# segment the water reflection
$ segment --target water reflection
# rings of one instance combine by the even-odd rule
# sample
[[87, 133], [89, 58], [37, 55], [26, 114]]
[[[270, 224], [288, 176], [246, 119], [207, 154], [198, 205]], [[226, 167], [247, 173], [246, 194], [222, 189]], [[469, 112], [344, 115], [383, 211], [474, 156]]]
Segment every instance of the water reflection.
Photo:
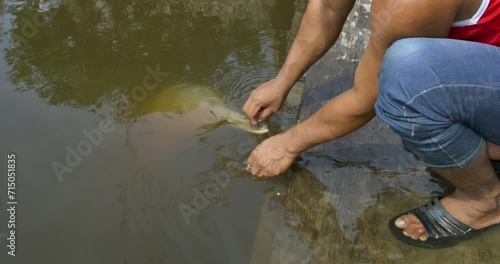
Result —
[[[433, 263], [470, 262], [487, 263], [499, 257], [490, 246], [499, 239], [497, 234], [487, 235], [445, 252], [431, 253], [408, 247], [394, 240], [386, 227], [386, 220], [395, 214], [424, 202], [422, 198], [442, 194], [444, 184], [430, 178], [425, 168], [397, 147], [374, 145], [359, 148], [337, 149], [335, 158], [315, 153], [305, 156], [302, 165], [312, 162], [324, 169], [315, 176], [303, 168], [296, 168], [287, 175], [267, 181], [255, 181], [244, 171], [242, 162], [254, 146], [264, 138], [228, 126], [206, 122], [212, 115], [197, 119], [191, 113], [161, 108], [150, 108], [166, 87], [177, 84], [205, 84], [220, 92], [224, 105], [241, 106], [250, 90], [277, 73], [306, 1], [260, 0], [247, 2], [230, 0], [206, 1], [154, 0], [135, 1], [80, 0], [0, 2], [4, 50], [9, 80], [22, 95], [35, 94], [45, 102], [38, 105], [21, 105], [36, 113], [46, 103], [55, 112], [42, 112], [41, 117], [51, 121], [51, 127], [41, 132], [38, 117], [35, 122], [16, 112], [9, 113], [17, 123], [28, 124], [24, 135], [6, 145], [12, 150], [27, 145], [20, 156], [26, 159], [25, 187], [32, 186], [36, 196], [25, 198], [24, 203], [43, 211], [38, 214], [26, 208], [22, 231], [23, 251], [33, 253], [21, 256], [21, 262], [64, 263], [249, 263]], [[80, 122], [93, 123], [97, 115], [75, 120], [57, 121], [61, 112], [70, 110], [95, 113], [115, 121], [117, 129], [103, 144], [104, 152], [93, 154], [61, 185], [53, 186], [53, 172], [42, 169], [54, 159], [65, 159], [57, 152], [67, 144], [76, 145], [75, 139], [66, 135], [81, 131]], [[300, 86], [290, 96], [282, 111], [273, 116], [269, 124], [273, 132], [284, 130], [296, 121], [301, 95]], [[25, 143], [25, 134], [47, 142], [45, 153], [36, 152], [35, 147]], [[223, 172], [230, 176], [228, 184], [218, 184], [215, 176]], [[345, 192], [349, 186], [359, 186], [359, 192]], [[40, 204], [50, 204], [50, 214], [46, 213]], [[33, 152], [35, 157], [30, 162], [26, 157]], [[46, 237], [56, 238], [47, 244]], [[58, 141], [59, 136], [70, 140]]]
[[[294, 30], [290, 18], [295, 12], [295, 4], [289, 1], [181, 1], [175, 0], [119, 1], [97, 0], [61, 0], [48, 1], [8, 2], [5, 8], [9, 14], [4, 19], [6, 27], [4, 57], [9, 66], [6, 70], [9, 81], [18, 93], [26, 96], [35, 94], [55, 112], [40, 111], [41, 117], [54, 122], [48, 134], [30, 136], [51, 142], [60, 137], [71, 140], [56, 142], [45, 155], [25, 164], [50, 164], [51, 160], [44, 160], [45, 156], [61, 160], [58, 150], [64, 148], [65, 144], [76, 145], [69, 136], [82, 128], [78, 125], [82, 120], [58, 121], [61, 112], [72, 110], [86, 113], [82, 119], [91, 124], [97, 119], [104, 118], [114, 120], [116, 130], [103, 143], [64, 183], [55, 187], [57, 195], [43, 191], [43, 199], [24, 201], [36, 205], [51, 199], [52, 214], [41, 219], [32, 217], [35, 212], [26, 209], [27, 226], [44, 226], [49, 220], [56, 229], [39, 228], [35, 233], [23, 233], [22, 240], [30, 242], [25, 247], [27, 254], [20, 259], [25, 262], [78, 263], [79, 252], [95, 251], [96, 244], [108, 246], [79, 260], [87, 262], [103, 261], [131, 263], [244, 263], [250, 258], [258, 215], [265, 198], [263, 191], [275, 183], [253, 182], [238, 174], [239, 170], [230, 172], [230, 183], [219, 191], [204, 208], [193, 207], [197, 190], [204, 194], [218, 172], [225, 172], [228, 160], [241, 164], [248, 152], [265, 136], [254, 136], [245, 131], [222, 125], [206, 126], [208, 117], [193, 116], [198, 111], [156, 108], [152, 105], [169, 86], [180, 84], [201, 84], [211, 87], [221, 94], [221, 102], [237, 112], [251, 89], [275, 75], [287, 48], [287, 36]], [[273, 118], [270, 124], [275, 131], [288, 127], [296, 120], [300, 91], [291, 96], [295, 103]], [[56, 256], [39, 254], [55, 247], [61, 252]], [[58, 237], [51, 245], [40, 243], [42, 237]], [[20, 138], [8, 144], [10, 149], [18, 149], [22, 142]], [[51, 171], [38, 172], [44, 180], [54, 178]], [[50, 182], [41, 182], [41, 189], [49, 191]], [[196, 209], [198, 213], [182, 214], [181, 207], [185, 210]], [[13, 119], [24, 121], [22, 114], [13, 114]], [[26, 106], [29, 110], [44, 108], [38, 105]], [[35, 134], [37, 128], [34, 124], [30, 132]], [[106, 155], [98, 154], [104, 148]]]
[[[50, 105], [66, 105], [79, 108], [98, 109], [105, 105], [110, 105], [117, 120], [126, 122], [137, 105], [137, 93], [133, 88], [144, 84], [144, 79], [149, 73], [148, 67], [170, 75], [160, 80], [162, 87], [178, 83], [207, 83], [222, 88], [229, 99], [241, 98], [241, 94], [273, 75], [268, 70], [281, 62], [273, 56], [286, 51], [286, 43], [276, 38], [287, 33], [281, 29], [274, 29], [269, 17], [288, 25], [287, 31], [291, 28], [289, 20], [277, 18], [276, 8], [280, 8], [275, 1], [175, 1], [171, 0], [127, 1], [117, 1], [94, 0], [90, 1], [62, 0], [58, 1], [34, 1], [24, 5], [11, 4], [8, 9], [14, 16], [12, 20], [13, 28], [9, 31], [11, 45], [5, 50], [5, 58], [12, 68], [9, 72], [10, 81], [15, 84], [20, 92], [33, 90]], [[282, 15], [289, 16], [294, 10], [290, 3], [284, 3], [288, 11]]]

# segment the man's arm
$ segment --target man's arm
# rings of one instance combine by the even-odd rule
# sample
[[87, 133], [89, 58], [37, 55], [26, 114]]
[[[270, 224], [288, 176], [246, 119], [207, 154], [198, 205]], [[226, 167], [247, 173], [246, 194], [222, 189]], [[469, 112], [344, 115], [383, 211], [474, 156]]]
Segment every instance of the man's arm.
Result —
[[289, 147], [290, 151], [299, 153], [320, 143], [338, 138], [348, 134], [363, 126], [375, 116], [374, 106], [378, 93], [378, 72], [381, 66], [383, 56], [392, 43], [399, 39], [410, 37], [447, 37], [452, 23], [458, 11], [457, 0], [442, 0], [438, 1], [428, 0], [373, 0], [371, 14], [372, 33], [370, 39], [361, 59], [355, 74], [354, 87], [334, 98], [308, 119], [288, 131], [293, 139]]
[[341, 32], [343, 26], [356, 0], [311, 0], [308, 5], [301, 22], [299, 30], [290, 49], [286, 59], [277, 77], [285, 83], [287, 87], [292, 87], [295, 82], [304, 74], [307, 69], [326, 53], [334, 44]]
[[303, 17], [297, 34], [293, 42], [283, 66], [277, 76], [273, 79], [261, 85], [253, 91], [243, 107], [243, 111], [250, 120], [254, 124], [266, 118], [281, 107], [288, 93], [295, 82], [304, 74], [307, 69], [327, 52], [335, 42], [340, 34], [342, 27], [356, 0], [310, 0]]
[[374, 106], [378, 93], [378, 72], [382, 63], [383, 56], [392, 43], [401, 38], [414, 37], [447, 37], [452, 23], [459, 12], [463, 0], [373, 0], [371, 14], [372, 31], [369, 42], [362, 56], [355, 74], [354, 87], [331, 100], [309, 118], [284, 133], [272, 137], [259, 144], [251, 154], [247, 161], [251, 166], [251, 172], [259, 176], [280, 174], [286, 170], [300, 153], [318, 144], [344, 136], [363, 126], [375, 115]]

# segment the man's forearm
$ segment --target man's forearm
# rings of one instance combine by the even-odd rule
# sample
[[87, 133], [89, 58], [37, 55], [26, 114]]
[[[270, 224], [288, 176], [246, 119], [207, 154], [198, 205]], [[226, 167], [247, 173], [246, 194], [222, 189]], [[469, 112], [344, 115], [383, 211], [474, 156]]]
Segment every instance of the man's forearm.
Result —
[[363, 126], [375, 116], [374, 105], [378, 95], [378, 80], [377, 75], [381, 65], [383, 56], [385, 54], [386, 46], [376, 46], [380, 44], [371, 40], [368, 44], [361, 58], [354, 77], [354, 87], [337, 96], [326, 104], [318, 111], [306, 120], [286, 132], [290, 138], [288, 147], [291, 152], [300, 153], [318, 144], [344, 136], [354, 131]]
[[308, 5], [301, 22], [299, 30], [292, 45], [284, 64], [277, 77], [281, 81], [289, 88], [304, 74], [307, 69], [326, 53], [333, 45], [339, 36], [346, 19], [356, 0], [311, 0]]
[[[363, 126], [371, 120], [375, 115], [373, 108], [367, 112], [365, 106], [357, 107], [357, 101], [355, 93], [353, 89], [351, 89], [338, 96], [326, 104], [314, 114], [303, 122], [293, 127], [286, 132], [290, 138], [290, 143], [288, 144], [289, 150], [294, 153], [300, 153], [321, 143], [339, 138], [352, 132]], [[356, 108], [364, 110], [359, 111]]]

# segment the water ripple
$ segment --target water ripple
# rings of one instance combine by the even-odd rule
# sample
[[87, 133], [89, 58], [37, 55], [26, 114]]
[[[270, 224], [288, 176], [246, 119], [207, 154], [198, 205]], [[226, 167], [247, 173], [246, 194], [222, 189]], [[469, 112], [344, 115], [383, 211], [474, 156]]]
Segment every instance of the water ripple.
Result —
[[229, 54], [215, 72], [212, 82], [214, 86], [224, 92], [224, 98], [226, 102], [231, 102], [241, 104], [245, 101], [251, 91], [263, 83], [275, 77], [279, 70], [276, 60], [276, 51], [274, 48], [275, 44], [267, 31], [259, 31], [255, 37], [259, 40], [239, 47]]

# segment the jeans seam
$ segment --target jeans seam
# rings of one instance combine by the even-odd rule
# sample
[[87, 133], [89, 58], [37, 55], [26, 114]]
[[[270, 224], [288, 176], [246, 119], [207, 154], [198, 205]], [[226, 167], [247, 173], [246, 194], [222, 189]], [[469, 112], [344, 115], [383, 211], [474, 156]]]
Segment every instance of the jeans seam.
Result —
[[411, 123], [406, 111], [408, 106], [415, 100], [422, 95], [430, 91], [440, 88], [451, 88], [459, 86], [459, 87], [478, 88], [495, 89], [500, 89], [500, 87], [491, 86], [487, 85], [467, 84], [441, 84], [439, 85], [433, 86], [426, 89], [420, 92], [415, 95], [408, 101], [404, 104], [402, 108], [403, 112], [403, 116], [409, 124], [412, 124], [411, 127], [411, 135], [412, 139], [415, 134], [414, 127], [416, 126]]
[[[405, 103], [402, 108], [403, 112], [403, 116], [410, 125], [411, 123], [411, 139], [415, 136], [415, 126], [410, 120], [407, 109], [417, 98], [430, 91], [442, 88], [452, 88], [456, 87], [465, 88], [486, 89], [490, 90], [491, 89], [496, 90], [500, 88], [498, 87], [486, 85], [470, 84], [441, 84], [434, 86], [430, 87], [422, 91], [410, 98], [410, 100]], [[447, 152], [436, 139], [435, 137], [431, 137], [432, 140], [447, 157], [452, 160], [455, 165], [450, 165], [438, 166], [430, 164], [427, 164], [428, 166], [438, 168], [449, 168], [462, 167], [467, 164], [471, 160], [471, 156], [476, 156], [479, 149], [483, 149], [480, 147], [476, 147], [472, 153], [467, 157], [460, 161], [456, 159]]]
[[447, 155], [450, 159], [452, 159], [455, 164], [459, 165], [459, 162], [446, 151], [441, 145], [441, 144], [438, 143], [434, 137], [432, 137], [433, 142]]
[[495, 89], [500, 89], [500, 87], [490, 86], [486, 85], [468, 84], [441, 84], [439, 85], [433, 86], [422, 91], [412, 97], [409, 101], [405, 103], [403, 109], [406, 110], [406, 106], [410, 105], [416, 98], [429, 91], [434, 90], [440, 88], [447, 88], [460, 86], [458, 87], [478, 88]]
[[485, 144], [484, 139], [482, 139], [478, 147], [475, 148], [473, 152], [471, 152], [471, 154], [465, 158], [460, 162], [459, 162], [454, 165], [436, 165], [424, 162], [426, 165], [432, 168], [447, 169], [463, 168], [469, 164], [473, 161], [475, 157], [477, 157], [485, 146]]

